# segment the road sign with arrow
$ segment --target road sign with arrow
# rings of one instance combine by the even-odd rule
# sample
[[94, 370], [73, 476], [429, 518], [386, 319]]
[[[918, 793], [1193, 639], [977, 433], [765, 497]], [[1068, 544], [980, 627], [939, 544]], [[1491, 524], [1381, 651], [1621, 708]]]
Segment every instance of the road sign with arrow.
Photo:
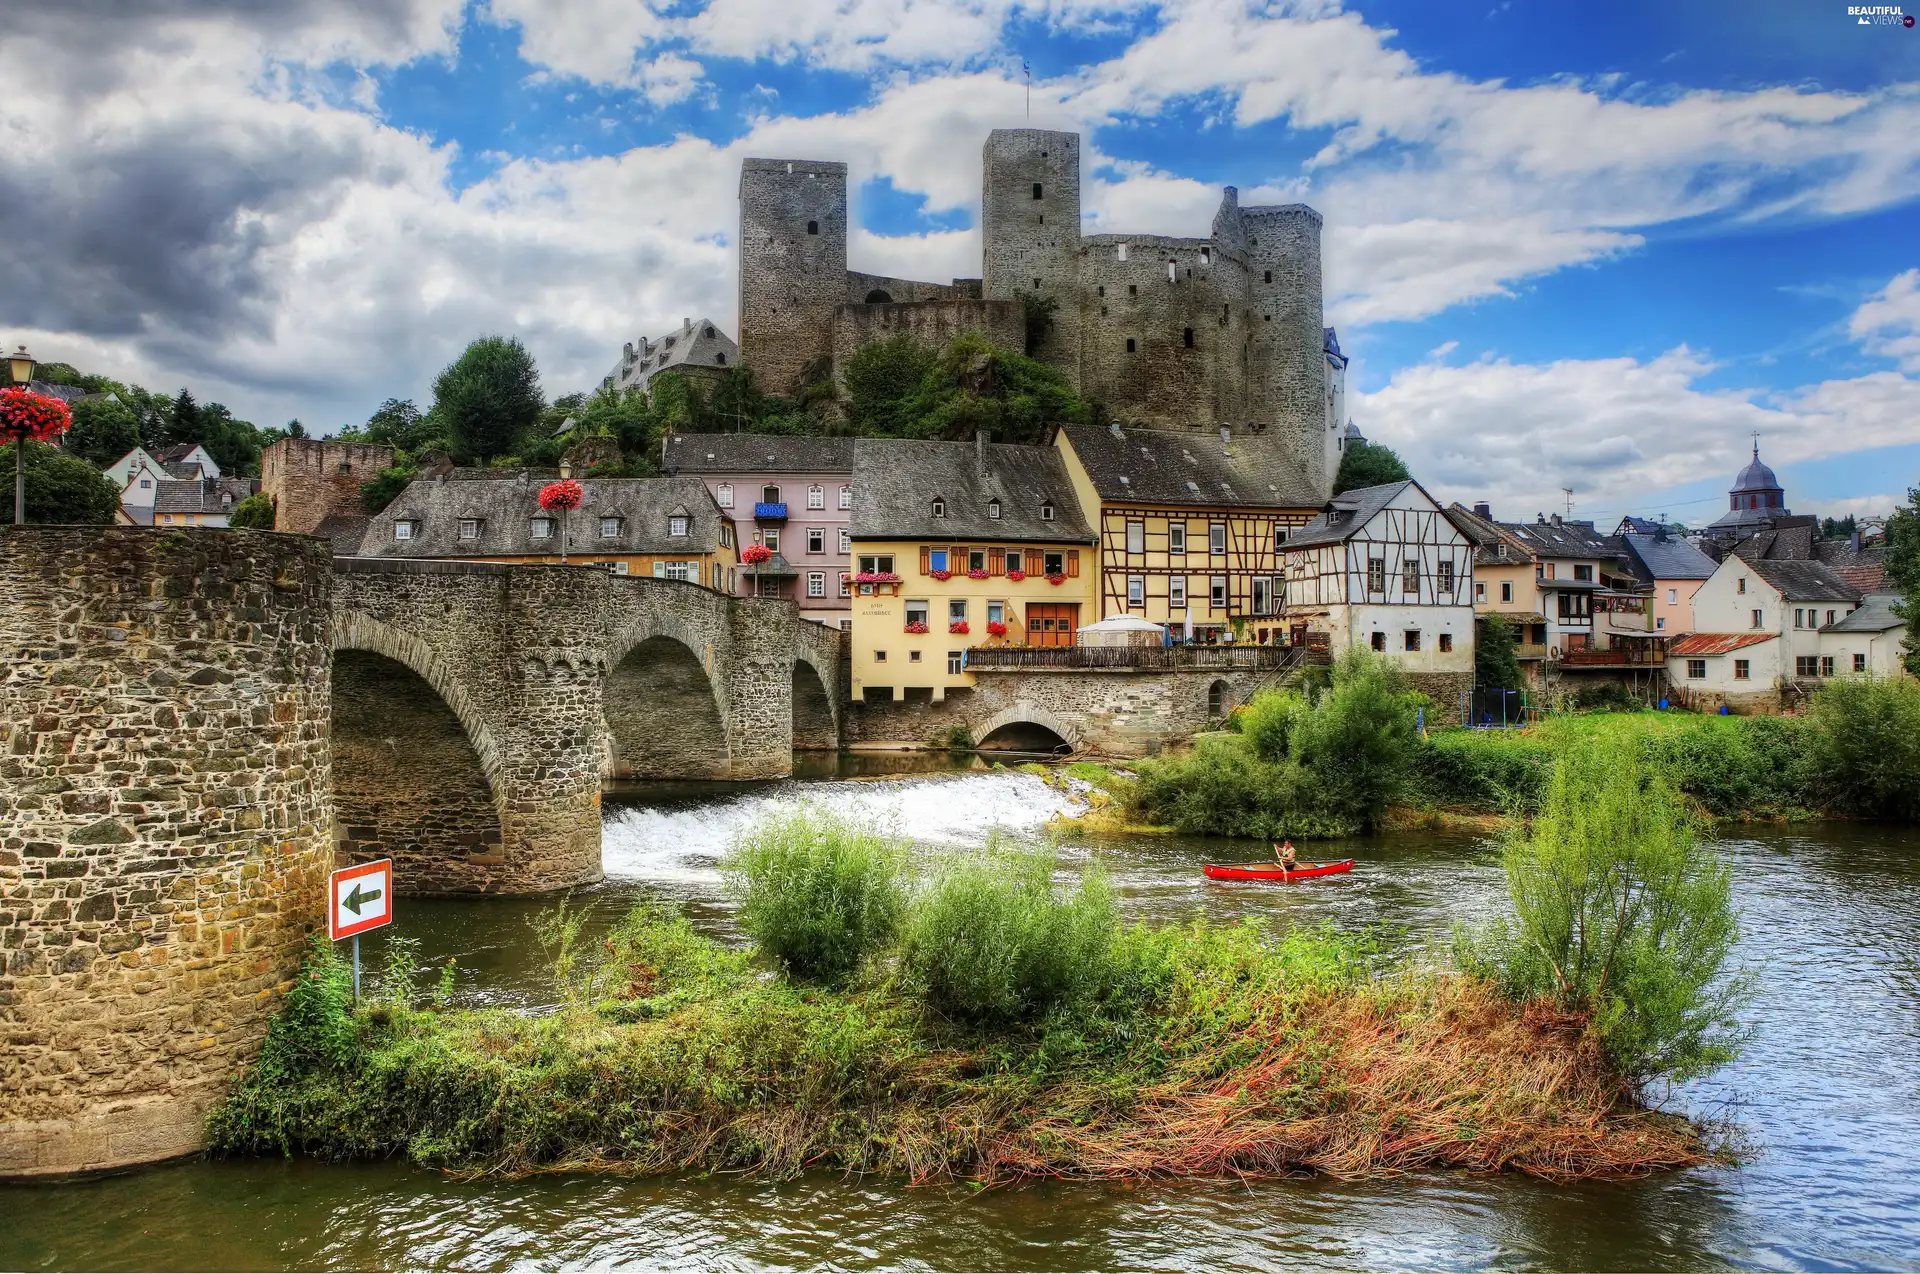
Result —
[[393, 918], [392, 897], [392, 860], [379, 860], [332, 872], [329, 885], [329, 931], [331, 939], [340, 940], [391, 923]]

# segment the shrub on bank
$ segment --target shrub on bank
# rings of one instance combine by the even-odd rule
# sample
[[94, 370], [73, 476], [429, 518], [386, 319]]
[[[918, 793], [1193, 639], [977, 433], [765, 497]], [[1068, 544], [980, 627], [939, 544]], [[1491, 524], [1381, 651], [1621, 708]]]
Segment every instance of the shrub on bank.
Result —
[[1913, 821], [1920, 816], [1920, 682], [1906, 676], [1887, 680], [1835, 681], [1816, 694], [1805, 733], [1809, 776], [1820, 804], [1869, 817]]
[[1514, 914], [1459, 944], [1463, 966], [1501, 986], [1514, 1000], [1552, 999], [1568, 1011], [1588, 1014], [1610, 1059], [1623, 1073], [1641, 1081], [1660, 1076], [1684, 1079], [1714, 1070], [1734, 1058], [1742, 1035], [1735, 1013], [1748, 984], [1728, 967], [1738, 930], [1729, 871], [1700, 841], [1690, 813], [1671, 776], [1624, 742], [1579, 748], [1562, 739], [1538, 812], [1508, 836], [1504, 858]]
[[935, 1009], [951, 1017], [978, 1022], [1032, 1020], [1055, 1006], [1096, 995], [1110, 982], [1110, 948], [1116, 924], [1111, 892], [1102, 872], [1089, 872], [1072, 893], [1059, 894], [1051, 881], [1057, 858], [1053, 850], [1008, 848], [991, 839], [984, 853], [949, 856], [937, 869], [931, 884], [914, 901], [904, 929], [901, 962], [910, 982]]
[[895, 934], [904, 903], [905, 846], [872, 829], [833, 820], [804, 808], [757, 823], [722, 863], [723, 877], [740, 906], [740, 923], [763, 952], [799, 976], [828, 980], [843, 978]]

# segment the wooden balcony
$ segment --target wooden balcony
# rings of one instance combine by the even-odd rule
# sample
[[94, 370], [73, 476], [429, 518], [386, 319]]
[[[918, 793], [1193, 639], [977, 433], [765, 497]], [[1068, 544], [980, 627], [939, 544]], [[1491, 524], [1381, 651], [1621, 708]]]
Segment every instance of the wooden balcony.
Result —
[[1567, 650], [1562, 652], [1561, 663], [1564, 668], [1662, 667], [1668, 662], [1665, 650], [1658, 648], [1612, 648], [1605, 649]]
[[964, 665], [967, 672], [1001, 672], [1093, 670], [1130, 671], [1245, 671], [1280, 670], [1301, 662], [1320, 662], [1307, 647], [1245, 646], [1097, 646], [1043, 647], [1009, 646], [968, 648]]
[[1516, 657], [1520, 659], [1547, 659], [1549, 649], [1546, 643], [1517, 642], [1514, 649]]

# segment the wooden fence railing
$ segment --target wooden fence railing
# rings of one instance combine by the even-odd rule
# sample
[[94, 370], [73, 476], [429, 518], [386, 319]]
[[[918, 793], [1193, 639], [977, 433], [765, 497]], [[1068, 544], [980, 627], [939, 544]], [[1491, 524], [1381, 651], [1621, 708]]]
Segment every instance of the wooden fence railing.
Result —
[[965, 652], [965, 667], [970, 672], [1087, 669], [1158, 671], [1201, 670], [1240, 671], [1266, 671], [1282, 669], [1301, 661], [1320, 662], [1307, 647], [1240, 646], [1034, 647], [973, 647]]

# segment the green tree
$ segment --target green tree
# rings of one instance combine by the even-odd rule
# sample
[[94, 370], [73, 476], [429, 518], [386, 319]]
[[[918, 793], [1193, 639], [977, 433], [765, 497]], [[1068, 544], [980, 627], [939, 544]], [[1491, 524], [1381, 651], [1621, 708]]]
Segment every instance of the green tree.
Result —
[[1904, 640], [1905, 662], [1908, 672], [1920, 677], [1920, 486], [1909, 490], [1907, 504], [1895, 510], [1887, 520], [1884, 564], [1889, 580], [1902, 596], [1894, 610], [1907, 624], [1907, 633]]
[[729, 368], [714, 386], [708, 402], [709, 412], [716, 430], [724, 431], [760, 432], [758, 426], [769, 410], [769, 400], [759, 389], [752, 369], [744, 365]]
[[276, 504], [272, 497], [262, 493], [256, 493], [241, 501], [233, 510], [229, 517], [229, 527], [268, 530], [274, 529], [276, 518]]
[[1478, 617], [1475, 656], [1475, 685], [1481, 689], [1515, 690], [1523, 687], [1523, 673], [1516, 654], [1517, 636], [1510, 621], [1497, 613]]
[[[25, 459], [26, 513], [28, 522], [43, 524], [112, 524], [120, 503], [120, 492], [93, 464], [44, 443], [28, 441]], [[15, 464], [14, 443], [0, 448], [0, 472], [13, 473]]]
[[645, 395], [637, 389], [618, 391], [603, 387], [581, 404], [574, 414], [575, 428], [570, 437], [574, 439], [601, 437], [614, 439], [620, 447], [625, 467], [638, 467], [643, 474], [656, 471], [656, 422]]
[[1805, 755], [1827, 807], [1845, 816], [1889, 819], [1910, 822], [1920, 817], [1920, 683], [1904, 676], [1882, 681], [1849, 678], [1830, 681], [1813, 697]]
[[72, 426], [62, 441], [68, 453], [101, 467], [112, 464], [141, 444], [140, 418], [130, 409], [115, 397], [86, 398], [71, 405]]
[[165, 427], [166, 441], [171, 444], [188, 443], [197, 443], [201, 441], [201, 425], [198, 404], [188, 388], [182, 387], [171, 402], [166, 412]]
[[1058, 299], [1016, 290], [1015, 298], [1022, 307], [1024, 330], [1024, 355], [1032, 357], [1053, 327], [1059, 306]]
[[1850, 539], [1857, 529], [1857, 517], [1849, 513], [1844, 518], [1836, 519], [1830, 517], [1822, 520], [1820, 534], [1822, 539], [1837, 540]]
[[389, 397], [375, 410], [359, 433], [368, 442], [387, 446], [417, 454], [434, 438], [435, 424], [427, 413], [421, 412], [411, 400], [401, 400]]
[[1335, 494], [1351, 490], [1405, 480], [1411, 476], [1400, 457], [1390, 448], [1380, 445], [1362, 442], [1349, 446], [1341, 461], [1335, 481]]
[[916, 436], [909, 414], [909, 400], [919, 393], [925, 380], [936, 369], [938, 358], [935, 350], [910, 335], [904, 334], [864, 345], [848, 358], [842, 374], [847, 400], [848, 417], [857, 433], [873, 436]]
[[473, 341], [457, 359], [440, 373], [434, 383], [434, 414], [443, 421], [457, 457], [484, 460], [513, 454], [546, 405], [537, 368], [530, 354], [517, 338], [486, 336]]
[[302, 440], [309, 438], [309, 433], [301, 421], [297, 418], [292, 418], [286, 424], [283, 436], [290, 439]]

